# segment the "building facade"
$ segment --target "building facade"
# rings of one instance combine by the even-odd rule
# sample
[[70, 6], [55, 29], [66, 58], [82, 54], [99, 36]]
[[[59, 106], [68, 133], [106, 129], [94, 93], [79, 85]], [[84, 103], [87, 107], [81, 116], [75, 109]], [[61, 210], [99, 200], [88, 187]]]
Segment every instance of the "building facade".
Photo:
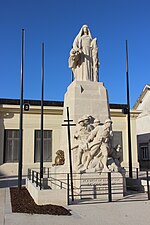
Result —
[[[18, 175], [18, 162], [19, 136], [20, 105], [20, 101], [11, 99], [0, 99], [0, 167], [0, 175]], [[26, 175], [28, 168], [39, 168], [40, 164], [40, 128], [41, 112], [40, 101], [36, 100], [24, 100], [23, 125], [23, 174]], [[61, 129], [63, 121], [63, 102], [55, 101], [44, 101], [44, 167], [51, 167], [55, 160], [56, 151], [60, 149], [60, 139]], [[110, 110], [111, 118], [113, 122], [113, 146], [120, 144], [122, 147], [122, 166], [128, 167], [128, 139], [127, 118], [127, 114], [124, 114], [123, 110], [127, 105], [114, 104], [110, 104]], [[138, 167], [138, 154], [137, 149], [136, 126], [136, 119], [139, 115], [139, 111], [138, 113], [137, 110], [131, 110], [131, 129], [132, 151], [132, 155], [133, 167]], [[67, 134], [67, 127], [66, 129], [66, 136]]]
[[138, 155], [138, 159], [141, 170], [150, 169], [150, 103], [149, 105], [150, 99], [150, 85], [148, 84], [147, 84], [142, 91], [141, 94], [133, 107], [133, 109], [139, 112], [139, 117], [138, 115], [136, 123], [137, 129], [137, 139]]

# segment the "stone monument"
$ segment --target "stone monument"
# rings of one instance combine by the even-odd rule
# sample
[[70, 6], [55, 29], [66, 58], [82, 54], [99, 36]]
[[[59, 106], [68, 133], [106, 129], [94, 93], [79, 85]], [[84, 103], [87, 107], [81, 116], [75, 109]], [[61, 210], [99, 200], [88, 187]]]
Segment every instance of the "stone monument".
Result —
[[[90, 31], [87, 25], [83, 25], [74, 40], [72, 49], [70, 50], [70, 54], [68, 62], [70, 68], [71, 68], [74, 75], [74, 81], [69, 86], [64, 98], [64, 102], [63, 121], [66, 120], [67, 114], [67, 107], [69, 108], [70, 118], [76, 125], [76, 127], [70, 127], [71, 131], [72, 160], [73, 164], [73, 172], [77, 172], [90, 171], [94, 172], [98, 171], [103, 172], [115, 171], [124, 172], [119, 161], [115, 156], [115, 147], [111, 145], [111, 140], [113, 135], [112, 128], [112, 122], [110, 116], [109, 102], [107, 90], [102, 82], [98, 82], [98, 72], [100, 63], [98, 57], [97, 38], [93, 39]], [[65, 171], [69, 166], [68, 144], [66, 127], [62, 127], [62, 130], [60, 142], [60, 149], [64, 151], [65, 161]]]
[[[110, 115], [109, 103], [107, 90], [102, 82], [98, 82], [98, 72], [100, 63], [98, 57], [98, 50], [96, 37], [93, 39], [90, 31], [87, 25], [83, 25], [74, 40], [72, 49], [70, 50], [69, 63], [69, 67], [71, 68], [74, 75], [74, 81], [69, 86], [65, 95], [64, 100], [63, 119], [62, 124], [68, 119], [68, 108], [69, 110], [69, 119], [73, 121], [76, 125], [70, 127], [71, 138], [72, 168], [72, 172], [71, 169], [69, 159], [69, 152], [70, 146], [68, 146], [67, 127], [62, 125], [60, 142], [60, 148], [56, 153], [55, 163], [51, 169], [51, 179], [50, 184], [52, 194], [51, 199], [54, 195], [55, 200], [62, 199], [65, 201], [67, 188], [61, 189], [63, 185], [69, 184], [68, 175], [66, 179], [66, 173], [70, 173], [70, 180], [72, 196], [72, 202], [73, 200], [73, 191], [77, 199], [91, 198], [91, 194], [94, 198], [98, 198], [102, 199], [102, 195], [107, 198], [109, 188], [111, 183], [112, 194], [114, 198], [122, 196], [126, 189], [124, 172], [126, 171], [121, 167], [120, 160], [120, 151], [121, 147], [120, 145], [112, 146], [112, 139], [113, 135], [112, 126]], [[109, 173], [112, 171], [116, 173]]]

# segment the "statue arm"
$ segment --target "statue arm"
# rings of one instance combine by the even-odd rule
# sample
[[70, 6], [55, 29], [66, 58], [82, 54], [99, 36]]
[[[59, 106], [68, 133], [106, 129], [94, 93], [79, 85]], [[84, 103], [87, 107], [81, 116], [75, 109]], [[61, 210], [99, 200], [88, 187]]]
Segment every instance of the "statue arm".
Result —
[[82, 39], [78, 36], [77, 36], [74, 41], [73, 43], [73, 47], [74, 51], [77, 51], [75, 52], [81, 53], [82, 51]]
[[88, 142], [89, 142], [93, 141], [95, 137], [97, 134], [98, 130], [95, 128], [96, 129], [92, 130], [88, 138]]
[[73, 68], [74, 66], [74, 61], [71, 55], [70, 55], [68, 60], [68, 64], [69, 68]]
[[79, 57], [79, 53], [80, 55], [79, 51], [77, 51], [72, 48], [70, 52], [70, 55], [68, 61], [69, 68], [76, 68], [76, 67], [78, 63]]

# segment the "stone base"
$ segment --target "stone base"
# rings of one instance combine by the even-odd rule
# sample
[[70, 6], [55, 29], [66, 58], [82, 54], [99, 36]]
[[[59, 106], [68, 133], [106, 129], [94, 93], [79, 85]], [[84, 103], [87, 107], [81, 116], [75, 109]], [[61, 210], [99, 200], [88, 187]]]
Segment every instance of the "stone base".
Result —
[[[142, 191], [147, 192], [148, 190], [147, 184], [147, 180], [145, 179], [146, 180], [142, 179], [141, 182], [142, 187], [143, 187]], [[150, 188], [150, 179], [148, 182]]]
[[65, 174], [70, 173], [69, 165], [65, 164], [63, 165], [54, 166], [50, 168], [50, 172], [51, 174], [55, 174], [59, 173], [59, 174], [63, 173], [67, 173]]
[[[103, 123], [104, 123], [106, 119], [110, 118], [110, 114], [108, 96], [107, 91], [102, 82], [84, 81], [78, 81], [74, 80], [69, 86], [67, 91], [65, 95], [64, 102], [63, 119], [62, 123], [67, 123], [63, 121], [67, 119], [67, 107], [69, 107], [69, 112], [70, 120], [72, 120], [71, 124], [72, 123], [77, 124], [79, 119], [85, 115], [89, 115], [93, 117], [93, 121], [94, 119], [98, 119]], [[63, 126], [62, 129], [61, 134], [60, 145], [60, 149], [64, 151], [65, 155], [65, 163], [68, 164], [68, 144], [67, 127]], [[76, 146], [76, 143], [73, 137], [74, 136], [74, 132], [75, 126], [70, 126], [71, 132], [71, 145], [72, 147]]]
[[67, 205], [67, 190], [65, 189], [55, 189], [41, 190], [35, 186], [35, 183], [31, 183], [27, 178], [26, 187], [27, 189], [37, 205], [55, 204], [60, 205]]
[[106, 119], [110, 117], [109, 107], [108, 96], [107, 91], [102, 82], [82, 81], [78, 81], [74, 80], [70, 85], [65, 95], [64, 102], [64, 120], [66, 116], [66, 107], [69, 107], [70, 111], [70, 118], [74, 120], [75, 123], [77, 123], [78, 119], [87, 114], [92, 116], [95, 118], [100, 119], [101, 122], [104, 123]]
[[[80, 178], [80, 193], [81, 199], [85, 199], [89, 198], [92, 199], [97, 199], [108, 200], [108, 173], [100, 173], [102, 174], [96, 173], [84, 173], [86, 174], [82, 174]], [[125, 177], [123, 176], [119, 173], [111, 173], [111, 184], [112, 200], [116, 200], [122, 198], [124, 195], [126, 191], [126, 188]]]

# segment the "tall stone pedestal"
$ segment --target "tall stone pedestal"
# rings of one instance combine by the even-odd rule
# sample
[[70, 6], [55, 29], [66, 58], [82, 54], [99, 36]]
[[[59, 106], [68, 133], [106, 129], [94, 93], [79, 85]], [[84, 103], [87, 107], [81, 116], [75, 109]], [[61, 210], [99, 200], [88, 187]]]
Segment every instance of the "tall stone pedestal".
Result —
[[[69, 86], [67, 91], [65, 95], [64, 102], [63, 121], [67, 119], [67, 107], [69, 107], [69, 109], [70, 119], [74, 121], [71, 123], [73, 123], [77, 124], [78, 120], [84, 115], [89, 115], [101, 121], [101, 123], [104, 123], [106, 119], [110, 118], [109, 104], [107, 91], [102, 82], [84, 81], [80, 81], [74, 80]], [[62, 130], [60, 144], [60, 149], [62, 149], [65, 153], [65, 158], [66, 162], [64, 163], [68, 164], [68, 148], [67, 131], [67, 127], [62, 127]], [[72, 136], [73, 138], [74, 131], [74, 127], [71, 127], [71, 138]], [[75, 140], [72, 138], [71, 142], [72, 148], [75, 144]]]
[[69, 86], [64, 99], [64, 115], [62, 116], [66, 117], [66, 107], [69, 107], [70, 111], [70, 118], [74, 120], [75, 123], [77, 123], [78, 119], [82, 117], [84, 115], [90, 115], [94, 117], [95, 118], [100, 119], [100, 120], [103, 124], [107, 118], [109, 118], [110, 113], [109, 112], [109, 107], [107, 91], [102, 82], [84, 81], [78, 81], [74, 80]]
[[109, 183], [111, 184], [110, 188], [111, 190], [112, 200], [117, 200], [123, 197], [126, 192], [126, 183], [125, 176], [124, 176], [117, 172], [117, 173], [114, 172], [110, 174], [111, 176], [111, 181], [109, 181], [108, 173], [100, 173], [102, 174], [94, 173], [86, 173], [81, 175], [80, 187], [81, 199], [91, 198], [95, 199], [99, 199], [108, 201], [109, 189]]

